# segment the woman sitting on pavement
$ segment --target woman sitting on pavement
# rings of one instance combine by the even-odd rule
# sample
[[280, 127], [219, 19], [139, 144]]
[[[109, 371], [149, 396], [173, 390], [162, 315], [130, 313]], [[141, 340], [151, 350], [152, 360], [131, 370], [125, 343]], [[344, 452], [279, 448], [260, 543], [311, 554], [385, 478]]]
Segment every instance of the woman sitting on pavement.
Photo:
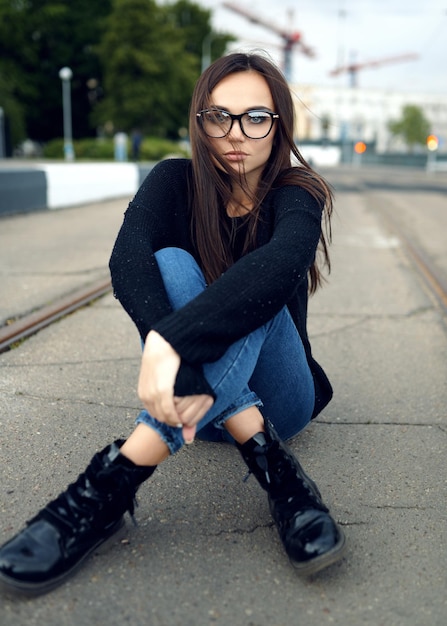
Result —
[[[288, 84], [276, 67], [262, 56], [234, 53], [217, 60], [200, 76], [192, 98], [190, 124], [192, 158], [165, 160], [154, 167], [129, 205], [111, 257], [110, 266], [115, 294], [134, 322], [144, 343], [138, 390], [144, 408], [129, 439], [116, 441], [96, 454], [74, 484], [37, 514], [26, 527], [0, 549], [0, 580], [9, 587], [26, 592], [45, 592], [62, 582], [84, 558], [119, 529], [126, 511], [133, 515], [136, 490], [166, 458], [197, 437], [207, 441], [232, 441], [268, 496], [271, 512], [287, 555], [300, 573], [311, 574], [337, 561], [343, 555], [345, 540], [342, 532], [329, 513], [314, 482], [309, 478], [284, 441], [299, 433], [328, 403], [333, 393], [327, 377], [312, 356], [306, 328], [308, 294], [315, 291], [322, 279], [316, 253], [319, 245], [326, 265], [330, 265], [322, 222], [329, 228], [333, 197], [326, 183], [304, 160], [293, 143], [294, 115]], [[291, 153], [300, 165], [291, 167]]]

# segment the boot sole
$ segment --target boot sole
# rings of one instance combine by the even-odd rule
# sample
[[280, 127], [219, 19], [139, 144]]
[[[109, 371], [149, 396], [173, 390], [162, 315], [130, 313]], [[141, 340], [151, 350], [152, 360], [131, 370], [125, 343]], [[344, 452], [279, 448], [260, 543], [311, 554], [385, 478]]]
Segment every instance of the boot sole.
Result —
[[125, 523], [124, 518], [121, 518], [109, 531], [106, 536], [97, 542], [69, 569], [59, 576], [43, 582], [26, 582], [12, 578], [0, 572], [0, 584], [5, 590], [14, 592], [22, 595], [33, 596], [44, 594], [59, 586], [77, 571], [88, 557], [90, 555], [101, 546], [105, 546], [108, 541], [115, 537], [118, 532], [124, 527]]
[[305, 562], [294, 561], [289, 557], [291, 563], [300, 575], [307, 576], [313, 575], [334, 564], [344, 556], [346, 551], [346, 539], [344, 534], [339, 528], [340, 540], [332, 549], [324, 554]]

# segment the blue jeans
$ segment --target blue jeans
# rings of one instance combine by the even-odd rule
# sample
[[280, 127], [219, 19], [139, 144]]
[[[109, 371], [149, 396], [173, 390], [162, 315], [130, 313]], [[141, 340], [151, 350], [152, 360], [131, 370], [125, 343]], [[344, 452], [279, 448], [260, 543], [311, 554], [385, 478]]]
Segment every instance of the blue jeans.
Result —
[[[288, 310], [285, 306], [272, 320], [230, 346], [220, 360], [204, 364], [203, 373], [216, 395], [216, 400], [211, 408], [197, 425], [197, 437], [209, 441], [233, 441], [224, 426], [225, 421], [250, 406], [259, 406], [262, 414], [271, 421], [282, 439], [289, 439], [305, 427], [311, 419], [315, 398], [314, 384], [301, 340]], [[155, 254], [170, 301], [174, 311], [184, 305], [206, 288], [204, 276], [193, 257], [186, 251], [176, 248], [166, 248]], [[172, 455], [184, 445], [182, 430], [160, 422], [143, 409], [137, 417], [136, 423], [144, 423], [156, 430], [168, 446]]]

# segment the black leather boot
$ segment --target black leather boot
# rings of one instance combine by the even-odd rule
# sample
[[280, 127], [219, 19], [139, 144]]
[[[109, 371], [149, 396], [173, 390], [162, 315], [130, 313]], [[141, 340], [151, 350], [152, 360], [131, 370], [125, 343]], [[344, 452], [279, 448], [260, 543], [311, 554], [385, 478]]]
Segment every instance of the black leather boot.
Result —
[[37, 514], [23, 530], [0, 548], [0, 581], [10, 589], [30, 594], [45, 593], [64, 581], [88, 555], [120, 529], [124, 522], [123, 517], [127, 510], [133, 518], [136, 492], [140, 484], [154, 473], [155, 466], [143, 467], [137, 466], [118, 452], [125, 440], [118, 440], [94, 456], [84, 473], [60, 495]]
[[263, 489], [267, 491], [271, 513], [286, 551], [294, 567], [301, 573], [307, 575], [313, 574], [335, 562], [343, 556], [345, 544], [344, 534], [329, 514], [328, 508], [324, 504], [317, 486], [307, 475], [289, 448], [280, 440], [271, 423], [266, 420], [266, 432], [259, 433], [242, 445], [238, 447], [249, 469], [255, 476]]

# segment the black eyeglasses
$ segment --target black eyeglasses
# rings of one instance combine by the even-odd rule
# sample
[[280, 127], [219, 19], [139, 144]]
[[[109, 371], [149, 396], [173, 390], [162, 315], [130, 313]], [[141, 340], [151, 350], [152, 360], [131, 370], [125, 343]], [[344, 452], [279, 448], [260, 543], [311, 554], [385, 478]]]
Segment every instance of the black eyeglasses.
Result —
[[242, 133], [248, 138], [255, 139], [261, 139], [266, 137], [270, 132], [273, 126], [275, 119], [279, 119], [279, 115], [265, 110], [251, 110], [241, 114], [235, 115], [221, 109], [208, 109], [203, 110], [196, 114], [206, 135], [212, 138], [222, 138], [229, 134], [236, 119], [239, 122]]

